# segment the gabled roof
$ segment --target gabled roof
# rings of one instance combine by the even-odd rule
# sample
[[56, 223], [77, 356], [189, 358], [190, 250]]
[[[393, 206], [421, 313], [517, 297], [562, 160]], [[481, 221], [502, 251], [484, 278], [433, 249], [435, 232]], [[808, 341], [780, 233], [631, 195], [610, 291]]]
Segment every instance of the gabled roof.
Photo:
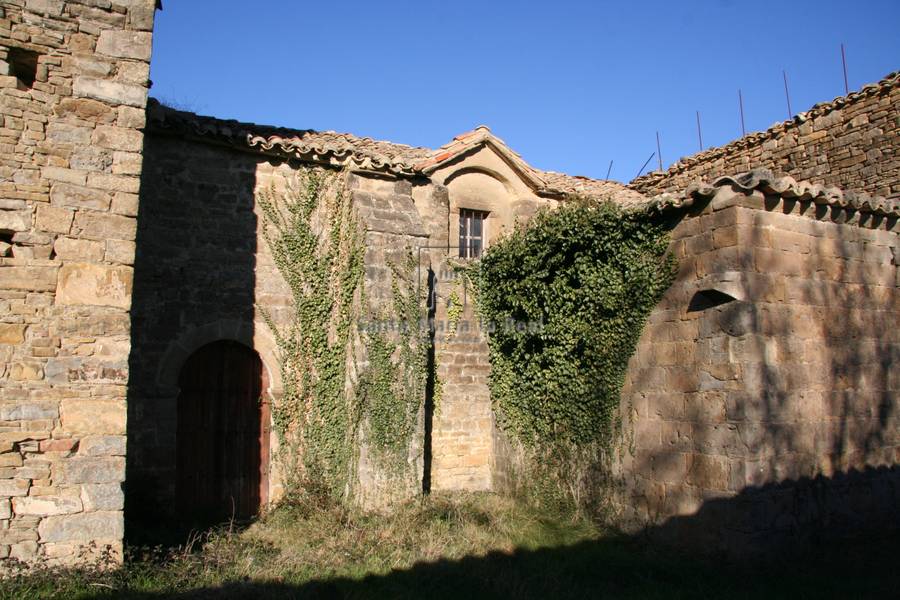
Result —
[[612, 200], [624, 205], [638, 204], [646, 200], [645, 196], [617, 182], [605, 180], [597, 180], [582, 176], [575, 176], [549, 171], [542, 171], [531, 166], [527, 163], [501, 139], [493, 134], [488, 127], [482, 125], [471, 131], [456, 136], [447, 144], [432, 152], [427, 159], [415, 165], [416, 170], [426, 175], [433, 173], [439, 169], [484, 147], [490, 148], [508, 164], [537, 195], [558, 198], [573, 194], [595, 198]]
[[152, 133], [182, 137], [231, 147], [237, 150], [255, 152], [361, 170], [389, 173], [398, 176], [429, 176], [437, 170], [484, 147], [488, 147], [502, 158], [535, 193], [542, 196], [560, 198], [572, 194], [611, 200], [624, 205], [635, 205], [646, 201], [646, 197], [620, 183], [534, 169], [484, 125], [460, 135], [436, 150], [383, 141], [331, 131], [301, 130], [253, 124], [198, 115], [165, 107], [152, 98], [147, 107], [147, 130]]

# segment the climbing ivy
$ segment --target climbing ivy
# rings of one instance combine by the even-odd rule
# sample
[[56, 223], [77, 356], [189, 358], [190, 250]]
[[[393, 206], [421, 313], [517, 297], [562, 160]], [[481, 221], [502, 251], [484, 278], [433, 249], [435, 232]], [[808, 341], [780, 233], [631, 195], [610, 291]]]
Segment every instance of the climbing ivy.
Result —
[[324, 483], [336, 495], [345, 495], [349, 492], [354, 456], [353, 450], [359, 410], [347, 386], [348, 360], [363, 278], [364, 238], [341, 173], [310, 168], [298, 170], [295, 181], [281, 194], [273, 186], [257, 195], [263, 218], [263, 234], [278, 269], [289, 286], [293, 298], [291, 320], [285, 328], [279, 329], [268, 312], [262, 312], [274, 334], [280, 351], [280, 365], [284, 391], [283, 397], [273, 406], [273, 423], [279, 438], [285, 476], [290, 487], [298, 476]]
[[[428, 339], [420, 325], [421, 299], [413, 278], [417, 264], [409, 250], [402, 264], [392, 266], [392, 302], [389, 310], [382, 311], [381, 321], [396, 325], [395, 332], [359, 329], [357, 323], [365, 321], [367, 305], [364, 286], [365, 234], [352, 205], [344, 173], [317, 168], [298, 168], [295, 179], [283, 192], [272, 187], [262, 191], [257, 198], [263, 218], [263, 234], [276, 266], [289, 286], [293, 300], [287, 326], [279, 327], [267, 309], [259, 308], [278, 343], [284, 394], [273, 406], [273, 422], [280, 442], [280, 457], [289, 494], [295, 486], [314, 485], [346, 499], [352, 492], [362, 424], [366, 425], [366, 439], [383, 465], [403, 465], [424, 398]], [[365, 360], [357, 374], [359, 344], [365, 349]]]
[[572, 450], [611, 441], [628, 361], [634, 351], [646, 318], [674, 277], [674, 261], [666, 255], [667, 238], [664, 226], [643, 213], [625, 211], [610, 202], [597, 203], [575, 198], [555, 210], [541, 212], [526, 226], [517, 227], [511, 234], [491, 246], [469, 273], [476, 285], [478, 308], [488, 329], [491, 366], [490, 389], [500, 425], [526, 447], [572, 456]]
[[391, 264], [392, 314], [386, 315], [384, 322], [390, 325], [387, 331], [372, 330], [366, 332], [365, 337], [369, 366], [362, 374], [358, 388], [359, 403], [363, 407], [369, 442], [383, 466], [397, 468], [403, 465], [416, 427], [418, 415], [424, 401], [427, 376], [427, 361], [430, 339], [423, 322], [423, 298], [415, 280], [418, 264], [412, 251], [408, 249], [401, 264]]

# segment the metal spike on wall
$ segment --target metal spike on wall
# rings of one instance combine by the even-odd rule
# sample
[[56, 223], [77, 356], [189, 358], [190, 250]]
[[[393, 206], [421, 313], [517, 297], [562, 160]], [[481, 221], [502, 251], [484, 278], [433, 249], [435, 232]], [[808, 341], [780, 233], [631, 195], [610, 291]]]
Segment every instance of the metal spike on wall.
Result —
[[783, 70], [783, 74], [784, 86], [786, 98], [788, 114], [788, 120], [791, 120], [793, 117], [793, 113], [791, 107], [789, 92], [788, 86], [788, 82], [786, 74], [786, 70]]
[[659, 170], [662, 171], [663, 167], [661, 153], [660, 138], [659, 133], [657, 130], [656, 133], [657, 153]]
[[655, 153], [651, 153], [651, 154], [642, 166], [635, 177], [635, 178], [639, 177], [656, 153], [654, 152]]
[[842, 42], [840, 46], [841, 50], [841, 56], [842, 62], [844, 83], [845, 91], [845, 95], [849, 95], [849, 85], [848, 80], [846, 59], [845, 52], [845, 48]]
[[701, 126], [700, 115], [699, 111], [696, 111], [696, 117], [698, 137], [700, 147], [700, 151], [703, 151], [703, 146]]

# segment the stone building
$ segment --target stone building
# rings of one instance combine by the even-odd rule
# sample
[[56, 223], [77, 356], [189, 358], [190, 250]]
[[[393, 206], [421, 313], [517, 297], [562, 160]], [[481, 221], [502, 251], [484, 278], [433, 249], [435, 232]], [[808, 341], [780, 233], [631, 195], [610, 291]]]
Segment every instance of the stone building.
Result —
[[[260, 126], [178, 112], [146, 99], [154, 0], [14, 0], [0, 3], [0, 107], [0, 558], [72, 562], [91, 549], [121, 551], [125, 519], [162, 524], [188, 508], [247, 517], [282, 494], [269, 408], [282, 394], [277, 345], [263, 310], [276, 326], [287, 320], [292, 298], [264, 240], [258, 193], [271, 186], [282, 190], [303, 164], [345, 168], [353, 204], [365, 230], [366, 283], [375, 287], [409, 247], [439, 275], [449, 259], [470, 259], [518, 221], [575, 193], [633, 206], [653, 204], [673, 221], [671, 249], [681, 263], [677, 280], [651, 316], [630, 367], [621, 405], [633, 439], [615, 467], [619, 521], [721, 549], [761, 547], [775, 539], [798, 540], [811, 531], [898, 527], [898, 358], [900, 170], [900, 77], [896, 74], [774, 127], [625, 184], [536, 170], [483, 126], [434, 151], [337, 133]], [[513, 485], [515, 455], [494, 421], [487, 381], [490, 369], [485, 339], [479, 331], [437, 331], [434, 354], [442, 391], [441, 412], [425, 416], [413, 457], [418, 480], [400, 495], [432, 490], [505, 490]], [[375, 503], [388, 494], [378, 473], [361, 455], [358, 480], [364, 502]], [[437, 278], [436, 321], [445, 323], [453, 281]], [[472, 303], [465, 303], [460, 323], [475, 322]]]

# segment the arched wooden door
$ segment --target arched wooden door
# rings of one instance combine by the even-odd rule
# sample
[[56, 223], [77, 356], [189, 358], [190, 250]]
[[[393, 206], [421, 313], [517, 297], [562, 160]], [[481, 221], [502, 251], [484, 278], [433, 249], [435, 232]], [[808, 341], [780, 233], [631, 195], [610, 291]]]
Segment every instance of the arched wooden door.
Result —
[[264, 369], [257, 353], [244, 345], [231, 341], [218, 341], [202, 347], [186, 361], [179, 378], [180, 394], [178, 400], [177, 445], [177, 485], [178, 513], [194, 525], [206, 526], [234, 518], [240, 520], [255, 516], [266, 500], [268, 467], [269, 408], [263, 397], [266, 386]]

